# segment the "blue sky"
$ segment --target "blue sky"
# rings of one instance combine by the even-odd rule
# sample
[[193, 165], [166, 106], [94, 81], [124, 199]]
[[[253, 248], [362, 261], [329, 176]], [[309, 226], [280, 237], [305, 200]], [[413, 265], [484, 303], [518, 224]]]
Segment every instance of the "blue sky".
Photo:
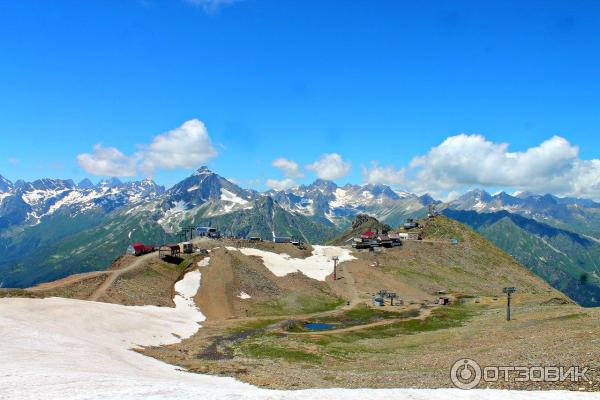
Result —
[[[94, 146], [113, 148], [134, 164], [135, 178], [149, 174], [167, 186], [189, 174], [191, 166], [176, 162], [148, 161], [152, 141], [190, 120], [199, 119], [207, 130], [195, 152], [211, 169], [244, 185], [264, 189], [268, 179], [310, 182], [330, 164], [313, 164], [325, 154], [336, 154], [352, 168], [337, 168], [331, 175], [339, 182], [379, 182], [421, 191], [453, 192], [472, 186], [519, 189], [600, 197], [600, 168], [597, 164], [600, 121], [600, 3], [580, 1], [501, 2], [435, 1], [430, 2], [241, 0], [237, 1], [168, 0], [62, 1], [0, 1], [0, 131], [4, 144], [0, 149], [0, 173], [11, 180], [47, 177], [101, 179], [82, 166], [80, 154], [96, 156]], [[293, 173], [272, 166], [273, 160], [283, 157], [298, 164], [299, 172]], [[471, 170], [498, 155], [501, 172], [488, 165], [478, 176]], [[511, 160], [536, 176], [520, 176]], [[575, 184], [569, 183], [584, 170], [587, 178]], [[417, 156], [423, 156], [421, 164], [412, 161]], [[460, 148], [469, 148], [473, 153], [461, 153]], [[556, 135], [560, 138], [541, 146]], [[482, 153], [490, 157], [478, 161]]]

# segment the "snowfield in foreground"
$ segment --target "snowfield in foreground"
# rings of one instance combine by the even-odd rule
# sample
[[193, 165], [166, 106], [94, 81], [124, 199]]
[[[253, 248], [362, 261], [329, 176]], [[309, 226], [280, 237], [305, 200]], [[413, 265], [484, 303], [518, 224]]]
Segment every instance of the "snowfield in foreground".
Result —
[[266, 267], [277, 276], [282, 276], [299, 271], [308, 277], [318, 280], [324, 281], [326, 277], [333, 273], [334, 264], [331, 259], [334, 255], [339, 257], [339, 262], [349, 261], [355, 259], [350, 250], [334, 246], [323, 246], [313, 245], [313, 252], [311, 256], [303, 259], [299, 258], [293, 258], [286, 254], [280, 254], [253, 248], [242, 248], [226, 247], [230, 250], [239, 250], [245, 255], [261, 257]]
[[5, 298], [0, 300], [0, 398], [13, 399], [200, 399], [204, 400], [219, 399], [354, 399], [358, 400], [379, 399], [444, 400], [449, 398], [462, 400], [489, 399], [523, 400], [538, 399], [597, 399], [597, 394], [565, 392], [514, 392], [491, 390], [462, 391], [457, 389], [420, 390], [416, 389], [321, 389], [294, 391], [275, 391], [257, 388], [229, 378], [189, 373], [179, 370], [175, 367], [132, 351], [134, 347], [174, 343], [195, 333], [204, 317], [191, 300], [200, 286], [201, 272], [192, 271], [176, 284], [175, 308], [148, 306], [137, 307], [59, 298], [37, 299]]

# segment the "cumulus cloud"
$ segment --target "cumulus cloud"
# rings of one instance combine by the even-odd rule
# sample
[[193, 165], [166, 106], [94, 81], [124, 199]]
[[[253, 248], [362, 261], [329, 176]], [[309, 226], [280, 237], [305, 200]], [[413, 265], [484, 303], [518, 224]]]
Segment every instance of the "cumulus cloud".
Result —
[[416, 191], [437, 190], [448, 191], [470, 186], [499, 187], [510, 187], [540, 193], [548, 192], [560, 195], [600, 198], [600, 160], [583, 160], [579, 158], [579, 148], [562, 137], [555, 136], [538, 145], [521, 152], [510, 152], [508, 143], [493, 143], [481, 135], [471, 135], [461, 134], [450, 137], [424, 155], [415, 157], [408, 167], [414, 175], [411, 185]]
[[340, 155], [336, 153], [323, 154], [316, 162], [306, 166], [307, 169], [316, 173], [319, 178], [329, 180], [333, 180], [341, 178], [347, 175], [351, 169], [351, 163], [342, 159]]
[[150, 145], [145, 148], [140, 154], [142, 160], [141, 169], [148, 174], [159, 168], [169, 169], [184, 168], [194, 168], [216, 156], [217, 152], [212, 145], [205, 126], [202, 122], [197, 119], [193, 119], [186, 122], [179, 127], [163, 134], [156, 136]]
[[98, 176], [134, 176], [142, 172], [147, 175], [152, 175], [156, 169], [194, 168], [214, 157], [218, 154], [212, 145], [205, 125], [196, 118], [183, 123], [180, 127], [156, 136], [149, 145], [140, 145], [141, 150], [130, 156], [125, 155], [115, 147], [103, 147], [99, 144], [95, 145], [93, 153], [83, 153], [78, 155], [77, 159], [81, 167], [91, 174]]
[[136, 176], [136, 162], [134, 157], [128, 157], [122, 153], [117, 149], [113, 147], [104, 147], [100, 144], [94, 145], [92, 153], [83, 153], [78, 155], [77, 159], [80, 166], [89, 173], [99, 176]]
[[269, 188], [280, 191], [289, 189], [297, 185], [295, 181], [294, 180], [289, 178], [286, 178], [281, 180], [271, 179], [267, 179], [266, 184]]
[[370, 168], [362, 166], [363, 182], [370, 184], [376, 184], [397, 185], [405, 182], [405, 169], [403, 168], [397, 170], [391, 166], [381, 166], [375, 161], [373, 161]]
[[281, 170], [286, 177], [291, 178], [300, 178], [304, 176], [304, 175], [300, 169], [300, 166], [295, 162], [291, 160], [283, 158], [277, 158], [272, 162], [272, 166], [273, 166]]

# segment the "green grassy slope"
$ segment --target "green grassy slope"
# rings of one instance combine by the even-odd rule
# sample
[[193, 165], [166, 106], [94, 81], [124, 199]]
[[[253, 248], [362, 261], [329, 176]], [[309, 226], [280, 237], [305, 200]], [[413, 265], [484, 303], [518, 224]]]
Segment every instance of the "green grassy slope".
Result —
[[447, 215], [468, 224], [552, 285], [563, 292], [583, 306], [600, 306], [600, 245], [592, 240], [569, 231], [558, 229], [520, 216], [507, 213], [479, 214], [474, 212], [456, 211], [446, 210]]

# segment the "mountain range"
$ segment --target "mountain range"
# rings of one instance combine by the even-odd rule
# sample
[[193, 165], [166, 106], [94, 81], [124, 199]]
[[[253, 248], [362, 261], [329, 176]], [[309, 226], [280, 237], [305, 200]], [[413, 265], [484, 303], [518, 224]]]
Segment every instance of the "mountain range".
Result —
[[600, 272], [596, 264], [600, 249], [600, 205], [590, 200], [523, 193], [512, 195], [503, 192], [493, 195], [481, 190], [472, 190], [452, 202], [442, 203], [427, 195], [419, 195], [397, 190], [385, 185], [339, 185], [323, 179], [287, 190], [262, 192], [243, 188], [203, 167], [167, 190], [149, 179], [124, 183], [114, 178], [94, 184], [86, 179], [76, 184], [70, 180], [43, 179], [32, 182], [12, 182], [0, 176], [0, 284], [6, 287], [23, 287], [77, 273], [104, 268], [121, 255], [131, 241], [159, 244], [177, 240], [181, 227], [202, 225], [218, 227], [223, 234], [239, 236], [259, 236], [269, 240], [275, 236], [293, 236], [311, 243], [326, 242], [350, 227], [356, 214], [368, 214], [393, 227], [399, 226], [406, 218], [420, 218], [427, 215], [427, 207], [431, 204], [447, 215], [474, 228], [536, 273], [583, 305], [591, 306], [600, 304]]

